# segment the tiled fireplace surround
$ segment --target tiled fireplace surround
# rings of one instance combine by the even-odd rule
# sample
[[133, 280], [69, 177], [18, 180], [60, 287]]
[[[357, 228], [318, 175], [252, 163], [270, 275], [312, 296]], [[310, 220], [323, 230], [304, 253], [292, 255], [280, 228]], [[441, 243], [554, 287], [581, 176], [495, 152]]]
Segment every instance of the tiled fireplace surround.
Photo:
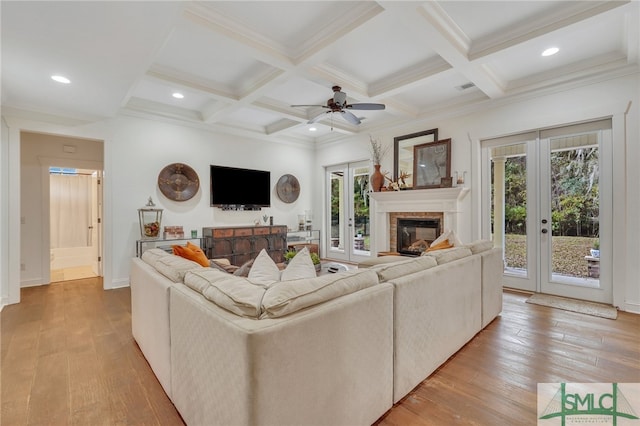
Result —
[[453, 188], [442, 188], [415, 190], [379, 192], [371, 193], [373, 217], [375, 221], [374, 226], [375, 245], [372, 249], [375, 253], [387, 251], [396, 251], [397, 237], [397, 218], [437, 218], [441, 220], [441, 230], [450, 229], [457, 233], [457, 217], [461, 212], [461, 202], [470, 190], [461, 186]]

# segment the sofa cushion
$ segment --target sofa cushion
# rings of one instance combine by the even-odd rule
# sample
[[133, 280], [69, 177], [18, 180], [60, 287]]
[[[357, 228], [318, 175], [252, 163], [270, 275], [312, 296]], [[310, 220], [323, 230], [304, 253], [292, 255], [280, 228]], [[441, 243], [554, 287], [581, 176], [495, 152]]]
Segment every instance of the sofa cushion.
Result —
[[305, 308], [312, 306], [376, 285], [379, 281], [374, 270], [354, 270], [333, 274], [329, 274], [310, 279], [302, 279], [290, 281], [283, 281], [273, 284], [266, 290], [262, 303], [263, 317], [274, 318], [281, 317]]
[[395, 278], [428, 269], [437, 265], [436, 261], [433, 257], [427, 256], [419, 256], [402, 262], [398, 262], [387, 264], [379, 265], [372, 268], [377, 274], [380, 282], [385, 282]]
[[472, 255], [472, 253], [470, 249], [463, 246], [442, 250], [438, 250], [427, 253], [424, 257], [430, 257], [434, 258], [438, 265], [447, 263]]
[[277, 265], [269, 255], [265, 249], [262, 249], [254, 261], [248, 274], [248, 279], [254, 284], [269, 285], [280, 280], [281, 273]]
[[291, 259], [285, 269], [282, 273], [280, 279], [282, 281], [287, 281], [306, 278], [315, 278], [317, 275], [316, 270], [307, 247], [304, 247]]
[[489, 250], [493, 248], [493, 242], [489, 240], [478, 240], [473, 242], [466, 245], [464, 246], [471, 250], [472, 254], [477, 254]]
[[186, 273], [189, 271], [196, 269], [202, 269], [203, 267], [197, 263], [174, 255], [168, 255], [157, 259], [154, 265], [155, 269], [163, 275], [175, 283], [182, 282]]
[[240, 316], [252, 318], [259, 318], [261, 313], [261, 302], [266, 290], [264, 286], [254, 284], [244, 277], [239, 277], [214, 269], [208, 269], [204, 268], [200, 270], [191, 271], [185, 275], [184, 283], [192, 289], [202, 294], [205, 298], [226, 310]]
[[154, 249], [149, 249], [143, 252], [141, 258], [144, 261], [149, 265], [154, 266], [158, 258], [163, 257], [171, 255], [164, 250], [157, 248], [152, 248]]
[[371, 257], [358, 263], [358, 268], [368, 268], [384, 264], [400, 262], [404, 262], [410, 258], [406, 256], [396, 255], [388, 255], [390, 256], [385, 256]]

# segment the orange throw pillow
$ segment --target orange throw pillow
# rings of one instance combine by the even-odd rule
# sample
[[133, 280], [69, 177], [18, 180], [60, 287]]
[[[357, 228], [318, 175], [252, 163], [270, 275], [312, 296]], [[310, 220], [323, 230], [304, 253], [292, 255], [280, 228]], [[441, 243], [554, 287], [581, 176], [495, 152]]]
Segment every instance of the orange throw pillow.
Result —
[[189, 241], [187, 241], [186, 247], [191, 250], [194, 251], [201, 253], [201, 254], [206, 256], [203, 250], [198, 246], [194, 244]]
[[448, 242], [450, 241], [448, 239], [441, 242], [431, 246], [427, 249], [427, 252], [451, 248], [454, 246]]
[[178, 245], [174, 245], [172, 248], [174, 254], [197, 263], [204, 267], [209, 267], [210, 264], [208, 259], [202, 250], [198, 251], [193, 250], [188, 247]]

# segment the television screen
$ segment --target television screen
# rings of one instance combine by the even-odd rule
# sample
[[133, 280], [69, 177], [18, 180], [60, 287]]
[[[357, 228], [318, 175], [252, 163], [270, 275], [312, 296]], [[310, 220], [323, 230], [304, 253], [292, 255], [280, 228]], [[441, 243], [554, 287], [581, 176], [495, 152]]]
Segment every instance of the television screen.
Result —
[[270, 171], [265, 171], [210, 165], [211, 187], [211, 206], [219, 207], [230, 205], [236, 205], [263, 207], [270, 207], [271, 192]]

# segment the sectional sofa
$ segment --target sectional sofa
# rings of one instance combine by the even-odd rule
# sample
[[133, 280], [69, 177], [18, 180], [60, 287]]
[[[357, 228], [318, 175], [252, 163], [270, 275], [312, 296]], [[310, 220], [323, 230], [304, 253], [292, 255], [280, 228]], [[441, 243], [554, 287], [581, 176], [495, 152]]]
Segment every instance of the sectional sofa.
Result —
[[502, 306], [502, 262], [500, 249], [492, 249], [489, 242], [480, 241], [469, 245], [435, 252], [416, 258], [399, 258], [350, 271], [262, 286], [251, 284], [246, 278], [236, 277], [157, 250], [147, 250], [141, 258], [133, 258], [131, 273], [132, 333], [161, 384], [188, 425], [229, 425], [367, 425], [374, 422], [451, 356], [500, 313]]

